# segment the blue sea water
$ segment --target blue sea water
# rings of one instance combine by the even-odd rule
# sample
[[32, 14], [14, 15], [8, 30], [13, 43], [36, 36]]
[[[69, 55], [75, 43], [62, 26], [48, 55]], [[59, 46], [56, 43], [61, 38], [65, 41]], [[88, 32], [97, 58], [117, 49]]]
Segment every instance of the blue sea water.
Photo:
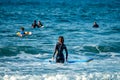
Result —
[[[120, 80], [120, 0], [63, 0], [59, 1], [53, 0], [44, 0], [46, 1], [38, 0], [33, 1], [31, 0], [26, 0], [21, 2], [20, 0], [12, 1], [13, 0], [6, 1], [1, 0], [0, 3], [0, 80]], [[69, 55], [68, 60], [82, 60], [90, 58], [94, 58], [94, 60], [90, 62], [77, 63], [53, 64], [49, 63], [48, 60], [51, 59], [53, 54], [55, 45], [60, 35], [64, 36], [66, 47], [67, 45]], [[25, 31], [31, 31], [32, 35], [21, 37], [17, 37], [16, 32], [20, 31], [21, 26], [25, 27]], [[39, 20], [43, 23], [44, 27], [35, 29], [31, 28], [31, 25], [34, 20]], [[99, 24], [99, 28], [92, 28], [94, 21], [95, 21]]]

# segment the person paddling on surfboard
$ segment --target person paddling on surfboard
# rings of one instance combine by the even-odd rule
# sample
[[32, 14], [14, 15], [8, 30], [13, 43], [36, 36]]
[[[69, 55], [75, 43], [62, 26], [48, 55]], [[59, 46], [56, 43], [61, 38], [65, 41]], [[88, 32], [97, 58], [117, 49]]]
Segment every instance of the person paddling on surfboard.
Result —
[[26, 35], [31, 35], [33, 33], [31, 32], [23, 31], [26, 29], [23, 27], [19, 28], [21, 29], [21, 31], [16, 33], [18, 37], [19, 36], [22, 37]]
[[[63, 36], [59, 36], [58, 40], [59, 42], [58, 41], [55, 47], [55, 51], [52, 58], [54, 61], [54, 57], [56, 54], [56, 63], [64, 63], [65, 61], [65, 59], [67, 63], [68, 55], [68, 53], [66, 45], [64, 43], [64, 37]], [[64, 57], [63, 50], [65, 50], [66, 54], [66, 59]]]
[[21, 37], [25, 35], [24, 27], [19, 28], [21, 29], [21, 31], [19, 35], [20, 37], [21, 35]]

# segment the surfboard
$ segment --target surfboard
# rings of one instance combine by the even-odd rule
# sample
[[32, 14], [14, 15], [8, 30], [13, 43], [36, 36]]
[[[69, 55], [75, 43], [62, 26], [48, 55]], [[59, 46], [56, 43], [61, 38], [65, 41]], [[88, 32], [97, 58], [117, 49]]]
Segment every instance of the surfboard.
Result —
[[76, 63], [85, 62], [89, 62], [93, 60], [93, 58], [88, 58], [90, 59], [80, 60], [69, 60], [68, 63]]
[[42, 29], [44, 26], [41, 26]]
[[31, 35], [33, 33], [31, 32], [25, 32], [26, 35]]
[[[67, 63], [78, 63], [89, 62], [93, 60], [93, 58], [89, 58], [89, 59], [77, 60], [68, 60]], [[55, 61], [49, 60], [50, 63], [57, 63]]]
[[33, 33], [31, 32], [25, 32], [25, 35], [23, 35], [19, 32], [17, 32], [16, 35], [21, 37], [27, 35], [31, 35]]

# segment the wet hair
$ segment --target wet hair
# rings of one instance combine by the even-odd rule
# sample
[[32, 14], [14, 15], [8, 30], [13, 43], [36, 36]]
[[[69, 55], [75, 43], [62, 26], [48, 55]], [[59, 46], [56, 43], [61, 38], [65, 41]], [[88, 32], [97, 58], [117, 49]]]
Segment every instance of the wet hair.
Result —
[[36, 20], [33, 21], [36, 22]]
[[94, 24], [97, 24], [97, 22], [94, 22]]
[[61, 43], [64, 43], [64, 37], [63, 36], [59, 36], [59, 39], [61, 39]]
[[24, 27], [21, 27], [21, 30], [24, 31]]

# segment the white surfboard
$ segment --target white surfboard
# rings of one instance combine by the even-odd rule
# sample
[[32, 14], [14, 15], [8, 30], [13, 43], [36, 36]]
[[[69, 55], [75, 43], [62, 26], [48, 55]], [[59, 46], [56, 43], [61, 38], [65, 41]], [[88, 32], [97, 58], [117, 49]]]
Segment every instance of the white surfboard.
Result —
[[17, 34], [16, 35], [21, 37], [27, 35], [32, 35], [32, 32], [27, 32], [27, 30], [23, 36], [20, 32], [15, 33]]

